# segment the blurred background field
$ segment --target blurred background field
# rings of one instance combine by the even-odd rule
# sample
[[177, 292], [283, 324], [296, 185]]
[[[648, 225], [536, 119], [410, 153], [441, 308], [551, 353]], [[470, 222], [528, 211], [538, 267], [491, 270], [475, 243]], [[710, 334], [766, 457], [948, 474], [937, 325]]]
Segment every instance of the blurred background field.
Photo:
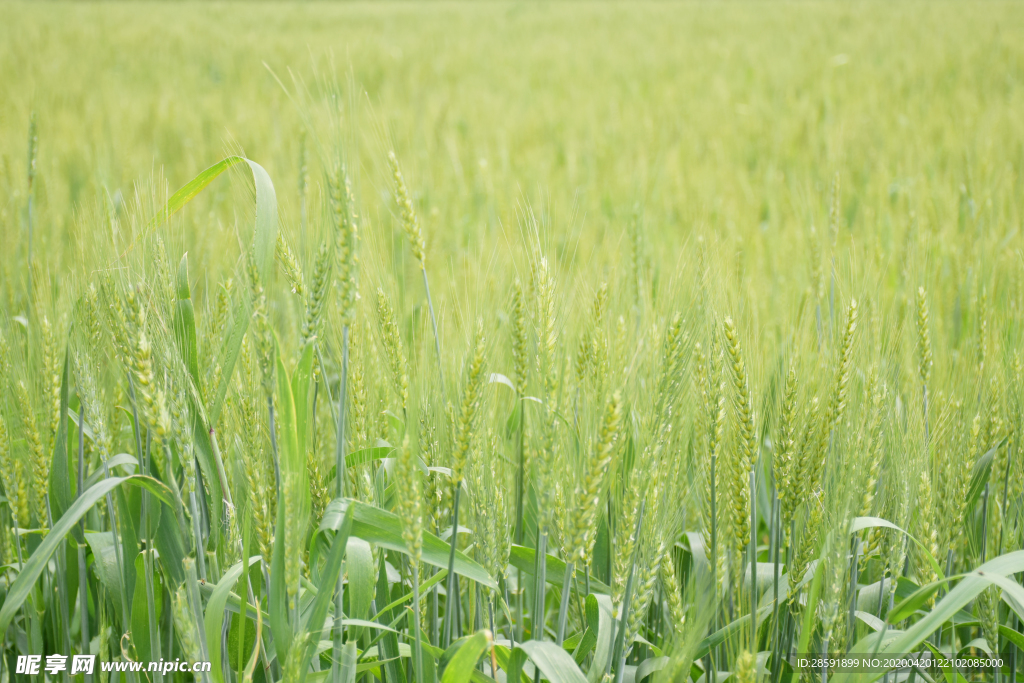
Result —
[[[695, 230], [713, 231], [750, 254], [758, 243], [786, 241], [813, 223], [823, 224], [832, 174], [843, 172], [845, 229], [863, 244], [878, 237], [891, 257], [885, 224], [905, 222], [911, 210], [928, 223], [946, 224], [959, 214], [965, 197], [985, 228], [999, 222], [1004, 233], [1018, 226], [1024, 129], [1024, 9], [1018, 3], [736, 3], [254, 3], [0, 4], [0, 189], [5, 251], [24, 250], [27, 134], [30, 111], [37, 111], [39, 138], [37, 215], [49, 260], [64, 258], [76, 232], [76, 207], [94, 206], [104, 195], [130, 197], [135, 183], [161, 173], [171, 191], [230, 151], [242, 151], [265, 166], [276, 184], [285, 223], [295, 223], [302, 122], [271, 70], [291, 89], [290, 71], [305, 81], [315, 102], [323, 79], [359, 85], [354, 115], [343, 123], [358, 143], [361, 163], [355, 182], [371, 196], [386, 191], [383, 152], [394, 146], [414, 183], [435, 255], [476, 254], [516, 229], [515, 210], [527, 203], [550, 228], [551, 245], [589, 260], [594, 245], [620, 248], [624, 221], [641, 202], [653, 236], [680, 247]], [[223, 223], [232, 221], [225, 183], [199, 202]], [[223, 233], [206, 227], [190, 251], [206, 259]], [[751, 265], [777, 280], [793, 276], [781, 258]]]

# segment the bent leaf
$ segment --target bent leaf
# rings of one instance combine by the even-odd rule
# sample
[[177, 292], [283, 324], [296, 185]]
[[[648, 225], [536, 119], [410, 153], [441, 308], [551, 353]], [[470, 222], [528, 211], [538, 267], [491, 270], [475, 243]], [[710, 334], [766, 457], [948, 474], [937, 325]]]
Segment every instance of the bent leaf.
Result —
[[[352, 499], [339, 498], [332, 501], [325, 509], [319, 530], [336, 530], [340, 524], [342, 516], [349, 506], [354, 506], [354, 520], [352, 536], [405, 555], [408, 551], [402, 536], [402, 521], [397, 515]], [[431, 533], [423, 531], [422, 561], [438, 568], [447, 568], [450, 550], [450, 545]], [[497, 590], [497, 584], [484, 568], [457, 549], [455, 556], [454, 572], [489, 588]]]
[[64, 538], [93, 505], [103, 498], [109, 492], [126, 482], [141, 486], [152, 493], [163, 502], [170, 504], [172, 500], [170, 492], [160, 481], [141, 475], [134, 475], [129, 477], [105, 479], [80, 495], [53, 527], [26, 562], [21, 572], [10, 586], [5, 600], [0, 610], [0, 633], [5, 633], [13, 617], [26, 599], [54, 553]]
[[472, 677], [477, 663], [492, 641], [492, 636], [488, 631], [482, 630], [466, 640], [453, 655], [445, 668], [441, 681], [445, 683], [468, 683]]

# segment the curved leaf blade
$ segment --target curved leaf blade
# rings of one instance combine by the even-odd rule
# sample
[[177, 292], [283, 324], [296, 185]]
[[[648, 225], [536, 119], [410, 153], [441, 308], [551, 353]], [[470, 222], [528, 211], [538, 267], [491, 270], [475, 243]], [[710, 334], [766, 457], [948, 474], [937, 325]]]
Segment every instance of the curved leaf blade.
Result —
[[53, 554], [66, 536], [91, 507], [103, 498], [109, 492], [126, 482], [133, 483], [147, 489], [163, 502], [170, 504], [172, 499], [169, 490], [157, 480], [141, 475], [126, 477], [104, 479], [77, 498], [64, 515], [60, 518], [26, 562], [21, 572], [11, 585], [0, 611], [0, 633], [5, 633], [12, 619], [32, 590]]
[[[352, 499], [339, 499], [332, 500], [325, 510], [319, 530], [336, 529], [340, 524], [342, 515], [349, 506], [354, 507], [354, 522], [352, 535], [379, 546], [404, 554], [408, 552], [406, 545], [402, 537], [402, 522], [397, 515]], [[423, 562], [439, 568], [447, 569], [450, 550], [450, 545], [434, 535], [424, 531], [423, 536]], [[460, 551], [455, 552], [455, 572], [484, 586], [497, 590], [497, 584], [484, 568]]]
[[472, 677], [477, 663], [492, 641], [492, 634], [488, 631], [482, 629], [466, 640], [453, 655], [447, 665], [442, 676], [441, 683], [468, 683]]

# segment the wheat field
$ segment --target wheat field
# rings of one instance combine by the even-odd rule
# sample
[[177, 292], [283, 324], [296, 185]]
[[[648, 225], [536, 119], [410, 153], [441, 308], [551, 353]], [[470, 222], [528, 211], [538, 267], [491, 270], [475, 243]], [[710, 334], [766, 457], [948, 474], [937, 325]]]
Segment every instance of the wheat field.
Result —
[[1024, 8], [1012, 2], [770, 2], [0, 3], [0, 682], [261, 683], [566, 683], [1024, 680], [1024, 350]]

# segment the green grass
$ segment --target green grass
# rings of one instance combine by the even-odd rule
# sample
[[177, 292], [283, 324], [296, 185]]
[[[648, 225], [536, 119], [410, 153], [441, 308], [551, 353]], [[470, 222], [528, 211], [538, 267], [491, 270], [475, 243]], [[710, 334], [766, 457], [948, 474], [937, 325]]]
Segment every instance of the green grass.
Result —
[[[1024, 64], [1021, 8], [1014, 4], [691, 3], [0, 4], [0, 194], [0, 478], [2, 683], [28, 681], [13, 669], [19, 655], [97, 653], [101, 660], [212, 660], [202, 683], [293, 681], [682, 680], [819, 680], [824, 672], [793, 670], [798, 653], [1003, 652], [1006, 666], [980, 675], [1017, 680], [1024, 600], [1023, 328]], [[126, 682], [188, 680], [192, 673], [124, 674]], [[883, 675], [830, 671], [827, 680], [872, 680]]]

